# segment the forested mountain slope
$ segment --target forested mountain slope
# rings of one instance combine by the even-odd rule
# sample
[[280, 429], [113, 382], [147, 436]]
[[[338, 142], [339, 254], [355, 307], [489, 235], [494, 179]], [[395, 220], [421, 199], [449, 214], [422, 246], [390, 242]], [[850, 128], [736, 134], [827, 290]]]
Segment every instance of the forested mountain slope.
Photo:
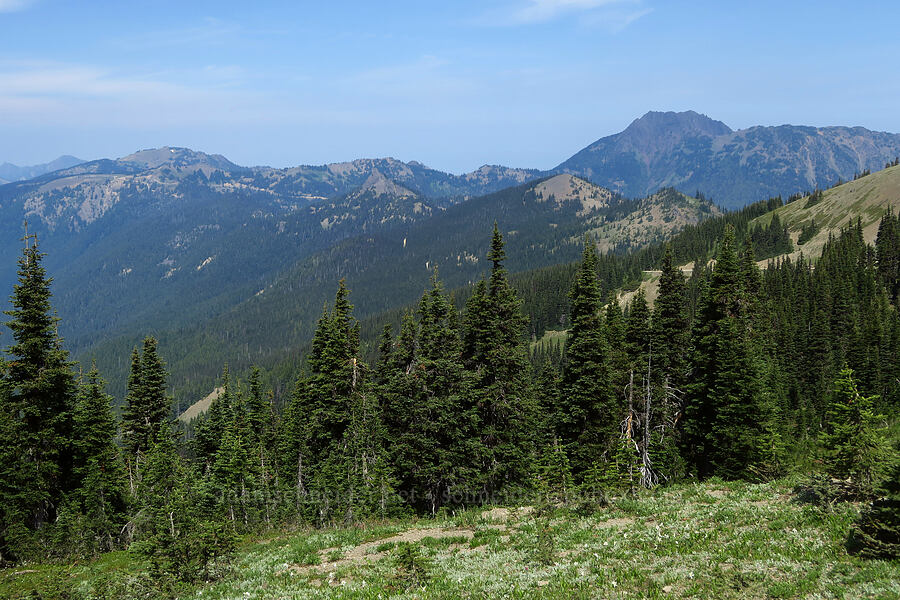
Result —
[[[664, 239], [668, 232], [718, 213], [713, 206], [669, 191], [638, 201], [629, 201], [568, 175], [519, 186], [439, 210], [416, 196], [379, 195], [373, 190], [344, 197], [340, 202], [317, 204], [313, 230], [333, 232], [345, 226], [355, 233], [305, 255], [288, 239], [284, 250], [272, 249], [271, 232], [255, 234], [243, 226], [228, 247], [250, 249], [255, 259], [238, 261], [252, 271], [257, 265], [264, 270], [270, 252], [284, 252], [278, 258], [289, 265], [275, 273], [262, 271], [253, 283], [184, 307], [173, 296], [166, 304], [158, 303], [160, 313], [179, 305], [175, 314], [136, 321], [95, 345], [82, 347], [79, 356], [96, 356], [118, 393], [127, 367], [122, 358], [141, 336], [152, 330], [172, 361], [176, 392], [206, 395], [224, 360], [239, 369], [254, 363], [269, 365], [306, 344], [324, 301], [332, 296], [336, 280], [345, 277], [360, 316], [375, 313], [412, 301], [424, 289], [435, 267], [450, 287], [473, 283], [485, 272], [489, 225], [498, 220], [509, 241], [511, 272], [573, 261], [579, 255], [584, 233], [603, 232], [605, 245], [622, 250]], [[236, 258], [210, 261], [201, 271], [222, 264], [220, 273], [234, 272]], [[283, 219], [286, 233], [307, 221]], [[196, 278], [196, 265], [192, 262], [180, 277]], [[649, 219], [654, 213], [658, 217], [643, 228], [637, 221]]]
[[[54, 273], [60, 311], [70, 325], [66, 332], [69, 347], [76, 351], [122, 327], [154, 327], [163, 316], [178, 315], [176, 320], [193, 321], [216, 313], [264, 288], [274, 273], [344, 238], [430, 216], [432, 211], [471, 195], [493, 190], [534, 177], [536, 172], [489, 166], [459, 177], [391, 159], [361, 160], [324, 166], [283, 169], [238, 167], [225, 158], [181, 148], [162, 148], [138, 152], [120, 159], [93, 161], [0, 187], [0, 252], [11, 257], [19, 251], [26, 218], [29, 234], [37, 234], [48, 257], [48, 268]], [[15, 280], [14, 263], [0, 265], [0, 286], [9, 290]]]

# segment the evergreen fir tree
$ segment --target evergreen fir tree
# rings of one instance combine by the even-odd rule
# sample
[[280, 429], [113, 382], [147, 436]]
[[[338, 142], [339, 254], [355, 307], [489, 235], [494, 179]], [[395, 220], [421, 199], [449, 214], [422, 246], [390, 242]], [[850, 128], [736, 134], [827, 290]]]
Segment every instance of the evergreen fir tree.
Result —
[[222, 433], [217, 446], [211, 468], [211, 475], [215, 485], [215, 489], [222, 498], [221, 506], [224, 512], [224, 518], [233, 522], [237, 521], [248, 522], [247, 504], [251, 486], [247, 479], [254, 472], [243, 440], [238, 422], [233, 413], [225, 415]]
[[419, 306], [420, 324], [417, 369], [419, 401], [415, 409], [418, 425], [419, 444], [424, 450], [417, 470], [425, 497], [432, 514], [455, 494], [462, 495], [469, 493], [476, 484], [477, 464], [472, 458], [477, 455], [477, 407], [467, 401], [466, 379], [461, 356], [461, 347], [456, 312], [449, 297], [445, 295], [435, 272], [432, 282], [432, 289], [424, 294]]
[[646, 370], [646, 366], [651, 347], [650, 314], [644, 290], [638, 289], [629, 306], [628, 316], [625, 321], [625, 327], [624, 338], [626, 354], [628, 358], [629, 370], [633, 370], [637, 373], [643, 374]]
[[32, 504], [34, 493], [33, 486], [38, 474], [38, 465], [33, 461], [22, 460], [21, 450], [27, 437], [25, 425], [12, 401], [12, 387], [7, 377], [9, 363], [0, 355], [0, 566], [5, 566], [29, 555], [31, 534], [28, 526], [32, 510]]
[[878, 269], [878, 274], [887, 289], [892, 301], [896, 306], [900, 292], [900, 220], [890, 209], [880, 222], [875, 245]]
[[393, 349], [393, 329], [391, 324], [386, 324], [383, 329], [378, 348], [378, 359], [374, 375], [374, 382], [376, 386], [381, 386], [386, 383], [390, 375], [390, 370], [391, 356]]
[[158, 353], [158, 344], [155, 338], [148, 336], [143, 341], [141, 354], [135, 348], [132, 353], [131, 372], [128, 379], [128, 388], [121, 426], [126, 448], [129, 454], [130, 470], [133, 470], [132, 477], [139, 477], [139, 465], [161, 424], [170, 423], [171, 409], [171, 400], [165, 392], [167, 374], [162, 360]]
[[671, 478], [679, 471], [679, 458], [675, 426], [681, 416], [688, 365], [689, 324], [687, 312], [686, 287], [683, 273], [675, 264], [671, 248], [667, 246], [663, 260], [658, 294], [652, 315], [651, 330], [653, 357], [652, 384], [655, 394], [649, 450], [655, 469], [665, 478]]
[[77, 532], [78, 536], [91, 536], [90, 550], [111, 550], [122, 527], [126, 507], [125, 492], [125, 472], [116, 442], [117, 424], [111, 408], [112, 398], [104, 392], [104, 383], [94, 363], [91, 369], [81, 384], [74, 412], [73, 454], [75, 487], [69, 499], [69, 508], [83, 515], [85, 519], [78, 524], [84, 531]]
[[750, 344], [748, 329], [747, 300], [741, 266], [734, 249], [734, 229], [727, 227], [716, 258], [717, 262], [703, 295], [694, 334], [693, 382], [689, 385], [685, 410], [683, 446], [686, 457], [702, 478], [715, 474], [729, 478], [769, 476], [777, 467], [778, 436], [774, 429], [774, 409], [763, 388], [762, 378]]
[[246, 403], [248, 425], [251, 434], [250, 443], [266, 446], [270, 445], [274, 431], [274, 408], [272, 404], [271, 397], [267, 397], [263, 392], [261, 381], [260, 368], [253, 366], [251, 372], [248, 383], [249, 387]]
[[473, 375], [470, 396], [478, 409], [478, 425], [481, 439], [480, 470], [483, 480], [483, 492], [489, 496], [510, 485], [523, 483], [530, 473], [533, 456], [530, 451], [534, 414], [529, 385], [529, 365], [524, 333], [525, 321], [516, 292], [509, 284], [503, 263], [505, 256], [502, 237], [495, 223], [489, 257], [492, 263], [490, 279], [477, 285], [466, 306], [462, 353], [464, 365]]
[[187, 581], [209, 580], [209, 567], [216, 559], [230, 555], [235, 548], [235, 537], [232, 529], [221, 520], [203, 510], [203, 502], [197, 485], [201, 478], [177, 452], [167, 425], [158, 425], [146, 457], [146, 466], [138, 493], [140, 499], [139, 510], [133, 520], [136, 530], [136, 540], [129, 549], [148, 560], [155, 577], [168, 576]]
[[821, 433], [821, 442], [825, 452], [824, 461], [828, 475], [840, 479], [850, 479], [863, 495], [870, 492], [889, 453], [882, 431], [878, 424], [880, 417], [875, 414], [873, 408], [874, 397], [865, 397], [860, 394], [853, 378], [853, 370], [844, 368], [835, 382], [832, 400], [828, 410], [825, 430]]
[[365, 383], [356, 387], [350, 399], [351, 417], [343, 445], [343, 453], [329, 460], [342, 462], [343, 485], [338, 487], [342, 501], [334, 512], [343, 515], [344, 522], [354, 522], [364, 518], [378, 517], [383, 519], [394, 513], [400, 502], [395, 492], [395, 484], [386, 447], [387, 443], [385, 430], [382, 424], [378, 400], [370, 385]]
[[313, 338], [312, 351], [308, 359], [310, 371], [308, 376], [298, 378], [297, 385], [284, 415], [279, 445], [279, 464], [284, 482], [297, 496], [297, 508], [302, 510], [311, 491], [324, 500], [318, 504], [320, 522], [334, 518], [336, 505], [328, 500], [337, 490], [346, 489], [349, 467], [345, 456], [348, 430], [353, 416], [354, 395], [362, 392], [366, 383], [366, 366], [358, 359], [359, 343], [359, 325], [353, 317], [345, 282], [341, 279], [332, 312], [324, 309]]
[[662, 381], [671, 388], [678, 390], [682, 388], [687, 370], [686, 348], [688, 343], [689, 324], [686, 309], [686, 287], [683, 273], [675, 264], [671, 248], [667, 246], [663, 261], [659, 284], [659, 291], [654, 307], [652, 325], [654, 360]]
[[574, 474], [579, 481], [587, 469], [607, 451], [616, 434], [620, 417], [616, 402], [610, 391], [610, 380], [607, 359], [607, 349], [600, 303], [601, 294], [596, 274], [596, 252], [592, 241], [586, 239], [582, 262], [571, 289], [571, 326], [565, 349], [564, 367], [561, 386], [561, 402], [556, 416], [557, 430], [563, 448], [571, 457]]
[[128, 378], [121, 425], [123, 444], [128, 455], [135, 456], [148, 449], [149, 431], [145, 432], [144, 421], [140, 413], [143, 393], [141, 385], [141, 356], [137, 347], [133, 347], [131, 355], [131, 364]]
[[[19, 260], [18, 279], [11, 297], [12, 308], [4, 313], [11, 318], [5, 323], [13, 335], [13, 344], [5, 350], [12, 359], [5, 367], [4, 432], [0, 445], [18, 453], [19, 469], [8, 465], [6, 475], [12, 480], [0, 482], [3, 493], [0, 503], [9, 505], [5, 512], [9, 521], [2, 523], [5, 530], [19, 533], [0, 534], [8, 542], [28, 529], [33, 531], [54, 520], [64, 493], [72, 487], [72, 413], [75, 397], [75, 385], [70, 363], [56, 331], [58, 319], [52, 314], [50, 285], [52, 280], [46, 276], [37, 242], [30, 244], [26, 235], [26, 246]], [[5, 554], [14, 555], [15, 549], [7, 546]], [[21, 486], [12, 491], [12, 485]]]
[[878, 490], [878, 496], [868, 507], [864, 508], [858, 520], [851, 530], [847, 544], [848, 550], [852, 553], [871, 559], [894, 560], [900, 559], [900, 461], [895, 459], [893, 465]]
[[535, 475], [535, 487], [542, 502], [551, 505], [568, 503], [572, 500], [576, 490], [568, 458], [564, 449], [555, 438], [539, 457]]
[[[223, 442], [226, 430], [230, 427], [233, 429], [236, 413], [234, 389], [231, 380], [228, 366], [224, 365], [222, 376], [222, 385], [216, 389], [216, 393], [202, 419], [195, 427], [195, 434], [191, 444], [196, 456], [201, 463], [203, 472], [207, 474], [217, 460], [217, 454]], [[238, 434], [235, 430], [231, 434]]]

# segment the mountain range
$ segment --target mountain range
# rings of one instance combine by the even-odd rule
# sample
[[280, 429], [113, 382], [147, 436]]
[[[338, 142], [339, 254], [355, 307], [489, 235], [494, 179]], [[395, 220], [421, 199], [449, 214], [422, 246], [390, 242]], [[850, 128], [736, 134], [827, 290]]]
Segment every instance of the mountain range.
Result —
[[[662, 240], [685, 227], [722, 212], [710, 200], [726, 206], [816, 187], [866, 169], [877, 169], [900, 152], [900, 136], [845, 128], [760, 127], [737, 131], [697, 113], [648, 113], [619, 134], [599, 140], [550, 171], [487, 165], [470, 173], [454, 176], [417, 163], [385, 158], [282, 169], [240, 166], [219, 155], [169, 147], [140, 151], [122, 158], [82, 162], [0, 187], [0, 249], [7, 258], [19, 254], [25, 218], [47, 254], [46, 267], [54, 279], [54, 300], [67, 346], [83, 361], [95, 356], [117, 395], [121, 395], [130, 349], [144, 334], [157, 334], [171, 364], [177, 395], [206, 393], [224, 361], [239, 369], [253, 363], [271, 365], [305, 344], [323, 304], [332, 296], [338, 278], [346, 278], [360, 317], [414, 301], [436, 267], [449, 288], [471, 284], [484, 274], [491, 223], [498, 221], [507, 239], [511, 272], [569, 262], [578, 258], [584, 234], [592, 234], [603, 251], [622, 252]], [[9, 291], [15, 279], [15, 262], [0, 264], [0, 286]]]
[[84, 162], [86, 162], [73, 156], [68, 155], [64, 155], [48, 163], [36, 165], [21, 167], [7, 162], [0, 165], [0, 184], [29, 179], [51, 172], [71, 167]]
[[627, 196], [642, 196], [667, 185], [688, 193], [700, 192], [731, 210], [765, 198], [828, 188], [840, 180], [850, 180], [859, 172], [879, 170], [900, 154], [900, 135], [873, 131], [860, 127], [815, 127], [784, 125], [773, 127], [758, 126], [735, 131], [723, 123], [692, 111], [682, 112], [650, 112], [636, 120], [620, 133], [599, 139], [559, 165], [553, 170], [573, 173]]

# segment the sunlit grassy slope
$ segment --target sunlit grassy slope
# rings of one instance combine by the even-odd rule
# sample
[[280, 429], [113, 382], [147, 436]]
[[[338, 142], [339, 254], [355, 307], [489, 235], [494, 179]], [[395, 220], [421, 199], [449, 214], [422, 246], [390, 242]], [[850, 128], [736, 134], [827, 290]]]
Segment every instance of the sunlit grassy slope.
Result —
[[[790, 256], [794, 260], [802, 252], [805, 257], [818, 258], [830, 234], [835, 234], [849, 223], [860, 219], [865, 239], [868, 243], [874, 243], [881, 218], [890, 206], [896, 214], [900, 208], [900, 166], [895, 166], [824, 191], [822, 201], [810, 206], [808, 197], [802, 198], [757, 218], [754, 224], [767, 225], [776, 214], [788, 228], [796, 249]], [[798, 246], [797, 241], [803, 226], [814, 222], [820, 226], [818, 233], [803, 245]]]
[[[842, 544], [859, 508], [849, 503], [828, 511], [791, 502], [789, 481], [759, 484], [712, 481], [701, 484], [683, 484], [612, 500], [608, 506], [587, 510], [561, 507], [544, 513], [527, 506], [446, 514], [435, 520], [392, 521], [364, 526], [282, 533], [264, 539], [245, 542], [220, 581], [184, 590], [180, 597], [202, 599], [346, 598], [616, 598], [900, 598], [900, 563], [854, 559], [846, 554]], [[92, 564], [25, 567], [0, 574], [0, 598], [17, 598], [48, 585], [70, 585], [75, 597], [93, 597], [101, 583], [124, 593], [121, 597], [149, 597], [141, 563], [129, 561], [124, 553], [113, 553]], [[426, 570], [421, 580], [411, 580], [398, 559], [403, 544], [412, 544]]]

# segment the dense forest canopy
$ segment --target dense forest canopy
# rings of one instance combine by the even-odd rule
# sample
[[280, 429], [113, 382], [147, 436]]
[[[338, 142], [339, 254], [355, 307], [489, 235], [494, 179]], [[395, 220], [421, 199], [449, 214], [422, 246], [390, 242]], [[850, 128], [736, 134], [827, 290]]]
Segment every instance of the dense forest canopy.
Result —
[[[850, 223], [830, 239], [814, 266], [806, 258], [778, 260], [759, 270], [758, 258], [783, 252], [792, 243], [777, 219], [764, 229], [747, 226], [752, 218], [782, 204], [775, 199], [689, 228], [668, 243], [624, 255], [600, 255], [588, 235], [579, 263], [510, 278], [504, 239], [496, 222], [486, 257], [492, 267], [459, 302], [446, 292], [437, 269], [418, 303], [401, 314], [399, 326], [383, 325], [374, 357], [363, 356], [363, 326], [354, 316], [351, 290], [340, 280], [335, 298], [322, 309], [303, 368], [294, 373], [290, 397], [278, 403], [258, 368], [242, 379], [224, 366], [220, 390], [205, 415], [185, 429], [173, 422], [165, 362], [152, 336], [133, 350], [122, 418], [116, 419], [99, 370], [76, 371], [57, 333], [48, 277], [36, 239], [26, 238], [7, 324], [13, 335], [0, 367], [0, 561], [9, 564], [47, 556], [72, 557], [126, 546], [149, 561], [155, 574], [185, 580], [208, 579], [214, 558], [232, 552], [238, 536], [291, 524], [327, 525], [409, 514], [436, 515], [441, 509], [498, 503], [522, 497], [596, 501], [612, 489], [629, 493], [689, 478], [764, 481], [789, 472], [819, 471], [842, 481], [853, 498], [874, 498], [894, 458], [886, 426], [896, 422], [900, 397], [900, 321], [897, 311], [900, 228], [893, 212], [883, 216], [875, 246], [866, 244], [859, 223]], [[863, 554], [896, 555], [896, 515], [883, 504], [861, 522], [854, 539]], [[659, 294], [651, 308], [641, 289], [623, 307], [613, 293], [648, 265], [661, 266]], [[565, 343], [532, 352], [530, 342], [554, 320], [569, 330]], [[689, 279], [678, 266], [688, 259], [696, 263]], [[529, 319], [523, 311], [522, 289], [533, 312]]]

